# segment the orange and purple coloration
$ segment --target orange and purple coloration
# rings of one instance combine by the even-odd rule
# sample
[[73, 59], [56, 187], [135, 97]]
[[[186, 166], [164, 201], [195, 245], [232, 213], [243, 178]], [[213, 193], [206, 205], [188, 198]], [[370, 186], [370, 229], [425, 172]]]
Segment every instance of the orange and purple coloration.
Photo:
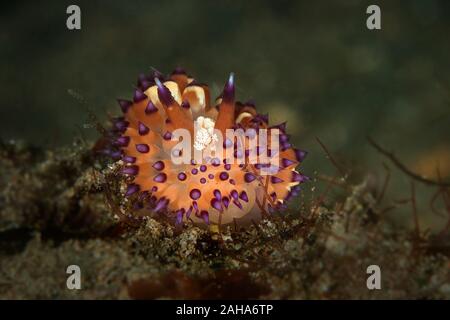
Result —
[[[298, 195], [300, 191], [300, 183], [309, 179], [295, 168], [302, 162], [307, 153], [293, 147], [289, 141], [290, 136], [286, 132], [286, 122], [270, 127], [267, 115], [258, 114], [253, 102], [242, 103], [235, 100], [234, 76], [231, 75], [221, 94], [212, 105], [208, 86], [196, 81], [181, 69], [177, 69], [167, 77], [156, 71], [149, 75], [140, 75], [132, 100], [117, 99], [124, 115], [113, 120], [113, 128], [111, 132], [112, 142], [108, 152], [114, 159], [123, 161], [124, 165], [122, 173], [133, 178], [128, 184], [125, 196], [137, 199], [146, 210], [173, 217], [177, 224], [188, 218], [199, 224], [208, 223], [226, 224], [235, 221], [248, 221], [277, 210], [283, 210], [290, 199]], [[188, 164], [174, 164], [171, 160], [171, 153], [176, 142], [171, 140], [173, 130], [181, 128], [194, 132], [194, 123], [200, 117], [209, 118], [214, 122], [214, 128], [225, 134], [226, 129], [276, 129], [280, 131], [279, 140], [280, 164], [276, 173], [272, 175], [260, 175], [261, 164], [229, 164], [219, 161], [212, 161], [208, 163], [196, 164], [194, 160]], [[226, 141], [223, 148], [234, 147]]]

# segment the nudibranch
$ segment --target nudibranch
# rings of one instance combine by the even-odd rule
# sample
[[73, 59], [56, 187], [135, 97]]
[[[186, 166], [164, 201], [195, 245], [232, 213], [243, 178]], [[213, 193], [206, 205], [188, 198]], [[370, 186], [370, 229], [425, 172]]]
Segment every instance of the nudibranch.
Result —
[[[309, 179], [295, 168], [303, 161], [307, 153], [292, 146], [286, 131], [286, 123], [270, 126], [268, 116], [257, 113], [254, 102], [241, 103], [235, 100], [235, 85], [232, 73], [218, 98], [212, 104], [208, 86], [198, 82], [181, 69], [176, 69], [167, 77], [156, 71], [139, 76], [132, 100], [117, 99], [124, 116], [113, 119], [109, 155], [123, 163], [122, 173], [127, 177], [127, 187], [123, 197], [136, 199], [142, 209], [171, 217], [179, 224], [189, 219], [198, 224], [227, 224], [236, 221], [248, 221], [287, 207], [286, 202], [300, 193], [300, 184]], [[184, 143], [191, 147], [195, 153], [218, 144], [222, 145], [224, 150], [231, 150], [232, 157], [203, 157], [199, 159], [176, 147], [185, 139]], [[256, 138], [256, 145], [250, 146], [249, 140], [266, 129], [265, 147]], [[230, 130], [242, 129], [246, 135], [228, 139], [226, 133]], [[188, 138], [176, 139], [175, 134], [180, 128], [193, 135]], [[183, 152], [188, 161], [176, 162], [173, 157], [180, 157]], [[266, 159], [264, 163], [257, 160], [264, 155]], [[278, 163], [266, 163], [276, 158]], [[250, 161], [251, 154], [256, 156]]]

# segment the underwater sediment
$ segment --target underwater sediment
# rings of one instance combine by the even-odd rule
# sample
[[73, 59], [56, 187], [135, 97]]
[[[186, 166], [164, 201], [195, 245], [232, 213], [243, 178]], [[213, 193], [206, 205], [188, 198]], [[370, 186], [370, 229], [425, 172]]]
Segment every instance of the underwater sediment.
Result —
[[[247, 226], [232, 225], [215, 232], [197, 227], [187, 221], [182, 227], [158, 218], [133, 218], [130, 206], [122, 201], [126, 184], [119, 177], [120, 168], [104, 159], [94, 158], [90, 145], [79, 142], [62, 149], [48, 150], [31, 147], [19, 142], [9, 142], [0, 144], [0, 294], [1, 299], [134, 299], [176, 298], [203, 299], [236, 298], [301, 299], [401, 299], [407, 298], [430, 299], [450, 299], [450, 265], [448, 239], [429, 234], [417, 239], [411, 231], [394, 227], [381, 218], [381, 210], [371, 189], [366, 182], [349, 187], [342, 206], [325, 203], [316, 206], [300, 205], [306, 199], [297, 199], [293, 208]], [[379, 265], [382, 271], [382, 290], [367, 290], [367, 265]], [[69, 290], [66, 286], [66, 267], [74, 264], [81, 267], [81, 290]]]

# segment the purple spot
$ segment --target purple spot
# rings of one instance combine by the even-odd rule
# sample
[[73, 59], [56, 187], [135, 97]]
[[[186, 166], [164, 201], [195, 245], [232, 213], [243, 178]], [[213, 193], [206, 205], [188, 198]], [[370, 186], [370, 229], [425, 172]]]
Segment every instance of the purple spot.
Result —
[[136, 144], [136, 150], [141, 153], [148, 153], [150, 149], [150, 147], [146, 144]]
[[181, 209], [177, 211], [176, 214], [176, 224], [180, 225], [182, 222], [183, 215], [184, 213], [184, 209]]
[[151, 190], [152, 192], [156, 192], [158, 189], [158, 187], [157, 186], [153, 186]]
[[123, 113], [126, 113], [133, 104], [132, 102], [127, 100], [121, 99], [117, 99], [118, 102], [120, 106]]
[[196, 189], [192, 189], [190, 192], [190, 197], [194, 200], [196, 200], [200, 198], [201, 194], [200, 190]]
[[274, 184], [280, 183], [284, 181], [285, 180], [283, 180], [280, 178], [275, 176], [271, 176], [271, 183]]
[[206, 183], [206, 179], [205, 178], [201, 178], [200, 180], [201, 184], [205, 184]]
[[158, 111], [158, 110], [152, 102], [153, 101], [149, 101], [146, 107], [145, 112], [146, 114], [150, 114]]
[[167, 140], [171, 140], [172, 136], [171, 132], [167, 131], [163, 136], [164, 139]]
[[238, 200], [239, 196], [238, 198], [238, 192], [236, 190], [232, 190], [230, 194], [233, 199]]
[[250, 173], [246, 173], [244, 176], [244, 178], [245, 182], [249, 183], [255, 180], [256, 178], [256, 176], [254, 174]]
[[160, 171], [164, 169], [165, 167], [165, 165], [163, 161], [158, 161], [154, 163], [152, 167], [157, 170]]
[[123, 154], [122, 150], [117, 150], [119, 151], [114, 151], [106, 152], [106, 154], [109, 154], [111, 158], [115, 160], [119, 160], [122, 156]]
[[122, 160], [127, 163], [135, 163], [136, 161], [136, 157], [126, 155], [124, 156], [123, 156]]
[[197, 213], [199, 209], [198, 206], [197, 202], [195, 201], [193, 201], [193, 206], [196, 212]]
[[224, 203], [225, 208], [228, 208], [229, 204], [229, 202], [230, 202], [228, 197], [223, 197], [222, 200], [223, 205]]
[[140, 84], [138, 84], [144, 92], [145, 91], [153, 84], [153, 82], [148, 80], [143, 80], [143, 82], [142, 80]]
[[140, 136], [144, 135], [148, 134], [148, 133], [150, 130], [146, 125], [141, 122], [139, 122], [138, 127], [138, 131]]
[[193, 209], [192, 205], [187, 211], [186, 214], [186, 218], [189, 219]]
[[242, 191], [240, 195], [240, 199], [246, 202], [248, 202], [248, 197], [246, 192], [244, 191]]
[[141, 91], [143, 90], [137, 89], [136, 89], [134, 93], [133, 99], [135, 103], [141, 102], [142, 101], [146, 99], [148, 97]]
[[231, 165], [230, 164], [226, 164], [225, 163], [224, 168], [229, 171], [231, 169]]
[[205, 172], [207, 169], [206, 165], [201, 165], [200, 167], [200, 171], [203, 172]]
[[196, 168], [193, 168], [191, 171], [192, 174], [195, 175], [199, 172], [198, 171]]
[[221, 200], [222, 196], [221, 198], [221, 194], [220, 190], [216, 189], [213, 191], [213, 193], [216, 199]]
[[126, 136], [122, 136], [118, 138], [117, 139], [115, 143], [116, 145], [124, 147], [128, 146], [128, 145], [130, 141], [130, 137]]
[[210, 203], [211, 203], [211, 206], [217, 210], [221, 212], [223, 211], [222, 205], [220, 200], [215, 198], [213, 198]]
[[139, 167], [135, 165], [131, 165], [133, 166], [127, 166], [122, 169], [122, 173], [124, 174], [131, 175], [137, 175], [139, 171]]
[[190, 105], [188, 101], [183, 101], [181, 105], [181, 107], [185, 109], [189, 109], [190, 107]]
[[202, 211], [201, 214], [200, 214], [206, 224], [209, 224], [209, 213], [206, 211]]
[[126, 190], [125, 196], [130, 196], [139, 191], [140, 188], [139, 185], [135, 184], [129, 184], [127, 187], [127, 192]]
[[306, 181], [305, 176], [304, 176], [300, 174], [295, 171], [293, 171], [292, 174], [292, 182], [302, 182]]
[[186, 180], [187, 176], [184, 172], [180, 172], [178, 175], [178, 179], [181, 181], [182, 181]]
[[229, 182], [230, 184], [235, 185], [236, 183], [234, 179], [230, 179]]
[[221, 180], [227, 180], [229, 178], [229, 174], [226, 172], [221, 172], [219, 176]]
[[243, 208], [239, 201], [237, 200], [233, 200], [233, 202], [238, 208], [242, 210]]
[[166, 208], [167, 205], [169, 201], [170, 200], [164, 198], [164, 197], [159, 199], [154, 210], [156, 212], [160, 211]]
[[214, 179], [214, 175], [213, 174], [209, 174], [208, 177], [210, 179]]
[[114, 122], [114, 126], [118, 131], [123, 132], [128, 128], [129, 124], [129, 122], [124, 120], [119, 120]]
[[[285, 143], [281, 143], [281, 150], [284, 151], [292, 147], [292, 145], [290, 143], [286, 142]], [[269, 156], [271, 156], [270, 154]]]
[[164, 173], [159, 173], [154, 177], [153, 181], [160, 183], [164, 183], [166, 180], [167, 179], [167, 175]]
[[285, 168], [290, 166], [296, 163], [294, 162], [296, 161], [293, 161], [289, 159], [283, 158], [282, 160], [282, 164], [283, 168]]
[[281, 143], [287, 143], [289, 140], [290, 136], [285, 134], [281, 134], [279, 138]]
[[296, 149], [294, 149], [296, 155], [296, 159], [300, 162], [302, 162], [304, 160], [308, 153], [307, 152], [307, 151]]

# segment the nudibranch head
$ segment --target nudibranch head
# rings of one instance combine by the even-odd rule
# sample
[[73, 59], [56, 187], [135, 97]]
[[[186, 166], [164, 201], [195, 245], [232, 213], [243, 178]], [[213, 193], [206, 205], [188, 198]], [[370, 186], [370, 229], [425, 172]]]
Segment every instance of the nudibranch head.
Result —
[[132, 100], [117, 99], [124, 116], [113, 120], [112, 139], [109, 154], [123, 163], [122, 173], [128, 177], [128, 187], [123, 195], [144, 203], [144, 209], [172, 217], [179, 223], [188, 219], [200, 224], [218, 223], [225, 224], [238, 220], [250, 220], [286, 207], [286, 202], [300, 193], [300, 184], [309, 179], [295, 169], [307, 155], [305, 151], [293, 148], [286, 132], [286, 123], [270, 126], [267, 115], [258, 114], [253, 102], [242, 103], [235, 101], [235, 78], [231, 73], [220, 96], [212, 104], [208, 86], [197, 82], [181, 69], [177, 69], [167, 77], [158, 72], [139, 76]]

